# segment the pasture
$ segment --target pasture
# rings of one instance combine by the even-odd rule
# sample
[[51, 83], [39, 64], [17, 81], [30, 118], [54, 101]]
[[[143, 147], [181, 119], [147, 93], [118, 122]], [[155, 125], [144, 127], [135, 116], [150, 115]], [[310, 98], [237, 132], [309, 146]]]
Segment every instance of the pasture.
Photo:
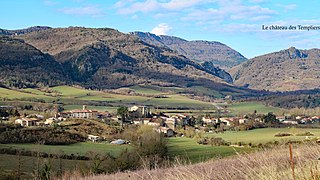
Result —
[[[155, 90], [154, 87], [151, 88], [147, 86], [134, 86], [129, 88], [141, 95], [128, 95], [112, 93], [108, 92], [91, 90], [83, 89], [75, 87], [67, 86], [58, 86], [56, 87], [49, 88], [52, 92], [50, 93], [44, 92], [38, 89], [29, 89], [31, 88], [17, 90], [11, 89], [0, 88], [0, 97], [8, 100], [23, 101], [27, 102], [40, 100], [49, 103], [51, 103], [58, 100], [66, 105], [66, 109], [70, 109], [72, 106], [70, 105], [79, 105], [88, 103], [93, 102], [103, 102], [113, 105], [109, 107], [118, 107], [122, 105], [130, 106], [134, 104], [151, 106], [155, 107], [174, 108], [206, 109], [212, 109], [213, 107], [211, 103], [195, 100], [185, 96], [179, 94], [175, 94], [174, 91], [166, 90], [163, 92], [159, 90]], [[156, 95], [161, 94], [166, 96], [166, 98], [157, 98], [149, 95]], [[103, 107], [95, 107], [95, 109], [103, 109]], [[167, 91], [170, 91], [169, 95]]]
[[243, 147], [245, 148], [236, 148], [228, 146], [220, 146], [202, 145], [198, 144], [195, 139], [188, 138], [182, 137], [176, 137], [172, 138], [168, 138], [168, 153], [170, 157], [174, 157], [179, 158], [188, 162], [194, 163], [206, 161], [210, 159], [217, 158], [221, 158], [229, 156], [235, 155], [238, 153], [251, 151], [254, 149]]
[[27, 144], [0, 144], [0, 148], [6, 148], [21, 149], [33, 151], [50, 153], [55, 154], [63, 154], [72, 155], [70, 154], [79, 155], [85, 155], [89, 152], [93, 152], [101, 154], [105, 154], [108, 153], [113, 156], [117, 156], [118, 155], [123, 151], [127, 149], [129, 150], [133, 147], [129, 145], [115, 145], [107, 143], [100, 143], [84, 142], [80, 142], [78, 143], [67, 145], [49, 145]]
[[270, 112], [272, 112], [276, 114], [278, 114], [283, 111], [284, 111], [283, 109], [269, 106], [267, 106], [261, 103], [257, 102], [237, 102], [239, 103], [225, 104], [219, 104], [222, 106], [227, 106], [227, 109], [231, 111], [231, 115], [239, 116], [242, 115], [250, 113], [252, 113], [256, 110], [258, 114], [266, 114]]
[[57, 159], [42, 158], [38, 159], [37, 157], [22, 156], [12, 155], [0, 154], [0, 179], [16, 179], [16, 176], [19, 170], [19, 165], [20, 167], [20, 178], [23, 179], [33, 179], [33, 171], [39, 166], [37, 165], [41, 166], [41, 164], [45, 163], [49, 164], [51, 170], [55, 172], [59, 172], [59, 170], [64, 171], [70, 171], [78, 169], [86, 169], [86, 167], [91, 164], [90, 163], [89, 161], [75, 160]]
[[[222, 133], [216, 134], [210, 133], [206, 133], [205, 136], [212, 137], [220, 137], [226, 141], [233, 143], [231, 144], [236, 144], [239, 142], [241, 142], [246, 144], [250, 143], [258, 145], [259, 143], [264, 144], [270, 142], [278, 141], [279, 142], [286, 142], [290, 140], [295, 141], [301, 141], [306, 139], [306, 136], [297, 136], [296, 134], [307, 132], [311, 132], [315, 136], [310, 136], [310, 138], [315, 138], [320, 137], [320, 130], [318, 129], [310, 129], [290, 128], [264, 128], [260, 129], [256, 129], [247, 131], [229, 131]], [[278, 133], [290, 133], [294, 135], [292, 136], [280, 137], [276, 137], [274, 136]]]

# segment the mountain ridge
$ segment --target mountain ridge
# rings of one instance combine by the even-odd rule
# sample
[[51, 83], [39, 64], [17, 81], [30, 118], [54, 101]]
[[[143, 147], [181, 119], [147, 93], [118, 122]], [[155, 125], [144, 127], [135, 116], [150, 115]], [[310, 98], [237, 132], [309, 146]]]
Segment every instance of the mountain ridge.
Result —
[[33, 27], [23, 28], [25, 29], [10, 30], [4, 29], [0, 29], [0, 35], [17, 35], [24, 34], [36, 31], [40, 31], [50, 29], [52, 28], [48, 26], [31, 26]]
[[[173, 85], [187, 88], [201, 86], [219, 91], [240, 93], [257, 92], [260, 90], [277, 91], [290, 91], [319, 88], [320, 70], [319, 64], [320, 50], [316, 48], [308, 50], [300, 50], [293, 47], [280, 51], [258, 56], [230, 69], [231, 76], [211, 61], [197, 62], [166, 45], [178, 41], [189, 43], [189, 41], [177, 37], [157, 36], [151, 33], [141, 33], [144, 35], [159, 39], [158, 44], [145, 42], [134, 33], [123, 33], [115, 29], [107, 28], [86, 28], [82, 27], [54, 28], [40, 26], [26, 30], [22, 30], [19, 34], [1, 35], [2, 54], [13, 54], [17, 57], [13, 62], [28, 70], [30, 66], [24, 66], [17, 61], [24, 57], [32, 61], [32, 57], [41, 56], [53, 67], [57, 68], [63, 77], [57, 76], [57, 81], [48, 82], [48, 78], [42, 83], [40, 79], [33, 82], [31, 77], [25, 78], [17, 76], [25, 82], [23, 86], [40, 84], [45, 85], [63, 84], [73, 82], [88, 88], [103, 89], [125, 87], [140, 84], [150, 84], [165, 86]], [[19, 48], [5, 46], [10, 40], [21, 44], [16, 47], [23, 47], [20, 54]], [[44, 72], [40, 63], [35, 65], [44, 77], [48, 77], [52, 71]], [[193, 42], [208, 44], [225, 45], [218, 42], [199, 41]], [[22, 50], [33, 46], [30, 51], [30, 56]], [[8, 61], [2, 61], [2, 68], [8, 66]], [[28, 71], [15, 69], [19, 73]], [[251, 91], [246, 87], [254, 89], [258, 91]], [[10, 77], [4, 76], [2, 80]], [[32, 62], [26, 61], [25, 65]], [[10, 52], [12, 48], [16, 52]], [[166, 43], [162, 41], [167, 38]], [[234, 81], [234, 85], [230, 84]]]
[[[153, 58], [159, 59], [163, 63], [168, 63], [180, 69], [187, 65], [191, 66], [197, 69], [204, 71], [209, 74], [216, 75], [215, 73], [222, 73], [218, 70], [211, 69], [203, 67], [194, 62], [187, 59], [186, 57], [175, 54], [174, 52], [168, 49], [164, 49], [151, 45], [145, 43], [133, 36], [124, 34], [116, 30], [107, 28], [83, 28], [76, 27], [72, 28], [60, 28], [52, 29], [48, 31], [43, 31], [34, 33], [30, 33], [20, 36], [22, 39], [40, 49], [41, 51], [46, 52], [54, 56], [61, 62], [62, 57], [68, 53], [73, 53], [80, 50], [85, 46], [79, 44], [91, 45], [99, 42], [107, 46], [112, 47], [113, 50], [121, 52], [130, 57], [134, 57], [134, 59], [144, 59], [145, 57], [140, 55], [144, 54], [147, 56], [151, 54], [157, 56]], [[148, 52], [141, 51], [137, 52], [132, 52], [140, 47], [146, 47]], [[228, 81], [232, 80], [231, 76], [226, 73], [227, 78], [225, 79]], [[72, 33], [79, 33], [75, 36], [70, 34]], [[66, 42], [62, 39], [68, 39], [69, 42]], [[183, 67], [178, 67], [184, 63]], [[66, 31], [70, 31], [69, 35]], [[55, 40], [60, 38], [60, 41]], [[170, 56], [170, 59], [165, 57]], [[69, 58], [64, 57], [65, 60]]]
[[229, 72], [233, 77], [235, 85], [248, 87], [250, 88], [262, 90], [263, 89], [273, 91], [290, 91], [320, 88], [320, 79], [319, 81], [320, 73], [320, 65], [319, 61], [320, 57], [320, 49], [315, 48], [307, 50], [300, 50], [293, 47], [276, 52], [270, 53], [264, 55], [258, 56], [243, 63], [233, 68]]
[[241, 63], [242, 62], [247, 60], [243, 55], [224, 44], [220, 42], [214, 41], [197, 40], [189, 41], [178, 37], [162, 35], [158, 36], [154, 34], [147, 32], [146, 33], [137, 31], [129, 33], [140, 38], [142, 41], [159, 46], [163, 46], [174, 50], [192, 60], [201, 64], [207, 62], [211, 62], [215, 66], [219, 67], [223, 69], [228, 69]]
[[[205, 67], [170, 49], [149, 44], [132, 35], [119, 32], [118, 30], [107, 28], [93, 28], [71, 27], [67, 28], [53, 28], [14, 35], [6, 35], [5, 37], [14, 39], [28, 46], [33, 47], [38, 50], [31, 53], [31, 57], [39, 52], [57, 63], [57, 69], [64, 68], [60, 73], [63, 77], [57, 75], [50, 79], [58, 81], [55, 83], [42, 83], [40, 79], [33, 79], [30, 77], [41, 77], [40, 74], [47, 73], [52, 74], [50, 68], [46, 71], [41, 68], [39, 75], [33, 74], [29, 77], [30, 82], [23, 87], [51, 86], [64, 84], [73, 85], [79, 85], [85, 88], [94, 89], [113, 89], [121, 87], [126, 87], [141, 84], [182, 87], [188, 93], [198, 93], [196, 89], [200, 86], [209, 89], [213, 92], [218, 92], [219, 96], [232, 94], [236, 96], [248, 96], [258, 92], [249, 89], [236, 87], [222, 79], [218, 74], [225, 71], [215, 68], [211, 68], [209, 63]], [[19, 64], [14, 72], [19, 73], [11, 76], [23, 81], [23, 75], [28, 73], [29, 69], [18, 69], [23, 64]], [[17, 57], [11, 61], [19, 63], [18, 59], [24, 57], [24, 54], [18, 51], [14, 53]], [[10, 52], [6, 47], [3, 52]], [[217, 96], [213, 94], [204, 93], [210, 96]], [[31, 64], [27, 60], [24, 64]], [[56, 65], [50, 65], [52, 68]], [[4, 40], [3, 44], [7, 44]]]

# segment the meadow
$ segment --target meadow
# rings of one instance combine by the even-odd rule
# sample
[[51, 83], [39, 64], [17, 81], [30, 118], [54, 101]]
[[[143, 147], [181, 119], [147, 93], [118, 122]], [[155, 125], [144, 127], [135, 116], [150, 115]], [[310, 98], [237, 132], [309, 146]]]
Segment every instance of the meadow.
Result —
[[[0, 154], [0, 179], [14, 179], [15, 175], [17, 175], [17, 171], [19, 170], [19, 165], [20, 167], [20, 178], [23, 179], [33, 179], [33, 172], [37, 167], [39, 163], [40, 167], [42, 163], [46, 163], [50, 165], [50, 169], [54, 172], [59, 172], [59, 170], [65, 171], [66, 170], [71, 171], [76, 170], [80, 168], [86, 168], [89, 164], [90, 166], [90, 162], [86, 161], [78, 160], [55, 159], [43, 158], [39, 159], [35, 157], [23, 156], [12, 155]], [[55, 175], [57, 174], [52, 174]]]
[[90, 152], [93, 152], [101, 154], [105, 154], [107, 153], [113, 156], [117, 156], [118, 155], [123, 151], [127, 149], [129, 150], [133, 147], [129, 145], [115, 145], [108, 143], [100, 143], [84, 142], [80, 142], [78, 143], [67, 145], [50, 145], [28, 144], [0, 144], [0, 148], [6, 148], [21, 149], [33, 151], [50, 153], [55, 154], [63, 154], [72, 155], [70, 154], [79, 155], [85, 155]]
[[[264, 144], [270, 142], [278, 141], [279, 142], [298, 141], [302, 141], [306, 139], [306, 136], [299, 136], [295, 135], [298, 134], [306, 132], [310, 132], [315, 136], [308, 136], [311, 138], [320, 138], [320, 130], [318, 129], [311, 129], [291, 128], [264, 128], [260, 129], [257, 129], [245, 131], [229, 131], [222, 133], [216, 134], [210, 133], [206, 133], [205, 136], [210, 137], [220, 137], [226, 141], [233, 143], [231, 144], [236, 144], [240, 142], [247, 144], [251, 143], [254, 144]], [[274, 136], [278, 133], [290, 133], [294, 135], [292, 136], [280, 137], [276, 137]]]
[[[234, 155], [239, 152], [247, 151], [251, 149], [245, 148], [236, 148], [225, 146], [219, 146], [199, 145], [194, 139], [179, 137], [175, 138], [168, 138], [168, 156], [172, 158], [177, 157], [193, 163], [205, 161], [214, 158], [220, 158], [232, 155]], [[56, 154], [65, 154], [72, 155], [70, 154], [79, 155], [85, 155], [91, 152], [102, 154], [108, 153], [114, 156], [116, 156], [127, 149], [129, 150], [133, 148], [132, 146], [128, 145], [114, 145], [107, 143], [99, 143], [83, 142], [69, 145], [48, 145], [26, 144], [0, 144], [0, 148], [8, 148], [28, 150]]]
[[173, 138], [169, 138], [168, 141], [168, 155], [173, 158], [177, 158], [185, 161], [189, 163], [197, 163], [206, 161], [212, 159], [223, 158], [229, 156], [236, 155], [237, 153], [246, 152], [252, 151], [254, 149], [248, 148], [236, 148], [228, 146], [220, 146], [202, 145], [198, 144], [195, 139], [188, 138], [182, 137], [175, 137]]
[[[135, 86], [128, 88], [140, 94], [138, 95], [127, 95], [108, 92], [91, 90], [83, 89], [75, 87], [67, 86], [58, 86], [50, 88], [53, 92], [51, 93], [44, 92], [38, 89], [12, 89], [0, 88], [0, 97], [4, 100], [9, 101], [7, 100], [24, 101], [26, 102], [31, 101], [44, 101], [50, 103], [54, 101], [61, 102], [65, 104], [67, 108], [65, 109], [70, 109], [69, 107], [73, 105], [81, 105], [82, 103], [99, 102], [104, 102], [110, 104], [109, 108], [110, 107], [118, 106], [123, 105], [131, 105], [135, 104], [152, 106], [156, 107], [175, 108], [179, 107], [195, 109], [212, 109], [213, 107], [210, 103], [192, 99], [183, 95], [177, 94], [173, 91], [167, 92], [163, 92], [146, 87], [142, 86]], [[156, 98], [149, 95], [165, 95], [167, 98]], [[96, 109], [100, 109], [103, 107], [93, 107]]]
[[[23, 156], [14, 155], [0, 154], [0, 179], [9, 179], [10, 175], [14, 175], [19, 167], [19, 165], [22, 173], [22, 179], [32, 179], [33, 174], [32, 173], [40, 162], [40, 164], [45, 163], [49, 164], [52, 172], [59, 172], [61, 165], [62, 171], [66, 170], [70, 171], [77, 170], [81, 169], [88, 170], [88, 167], [91, 167], [93, 162], [89, 161], [79, 160], [55, 159], [51, 158], [42, 158], [38, 159], [37, 157]], [[90, 153], [95, 154], [109, 154], [113, 156], [117, 156], [123, 151], [132, 149], [132, 146], [128, 145], [117, 145], [101, 143], [83, 142], [69, 145], [49, 145], [27, 144], [0, 144], [0, 148], [8, 148], [26, 150], [56, 154], [81, 155], [85, 155], [90, 157]]]
[[[168, 156], [180, 163], [193, 164], [198, 163], [209, 162], [214, 159], [224, 159], [229, 156], [232, 159], [237, 156], [258, 150], [258, 149], [245, 146], [245, 147], [219, 146], [203, 145], [198, 144], [194, 138], [176, 137], [168, 138]], [[0, 148], [8, 148], [29, 150], [57, 154], [61, 154], [88, 155], [89, 152], [104, 154], [108, 153], [114, 156], [118, 155], [123, 151], [132, 149], [134, 147], [130, 145], [115, 145], [104, 143], [81, 142], [79, 143], [68, 145], [47, 145], [25, 144], [1, 144]], [[248, 131], [228, 132], [217, 134], [206, 133], [205, 136], [210, 137], [220, 137], [227, 141], [231, 142], [232, 144], [236, 144], [239, 142], [256, 144], [277, 141], [281, 141], [296, 140], [303, 141], [306, 136], [275, 137], [274, 135], [280, 132], [286, 132], [294, 134], [297, 134], [305, 132], [311, 132], [316, 137], [320, 137], [320, 131], [316, 129], [280, 128], [265, 128], [263, 129], [257, 129]], [[20, 160], [23, 163], [21, 169], [30, 177], [34, 164], [37, 159], [33, 157], [25, 157], [21, 156], [19, 160], [19, 156], [5, 155], [0, 155], [0, 169], [2, 170], [2, 174], [6, 175], [10, 174], [11, 170], [17, 168]], [[61, 160], [65, 169], [75, 169], [75, 167], [84, 167], [91, 163], [87, 161], [81, 161]], [[59, 161], [55, 159], [45, 159], [45, 161], [49, 161], [56, 168]]]
[[285, 112], [285, 110], [280, 108], [275, 107], [267, 106], [259, 102], [236, 102], [234, 103], [228, 104], [222, 103], [224, 104], [219, 104], [220, 106], [225, 107], [229, 110], [230, 110], [230, 115], [239, 116], [244, 115], [249, 113], [253, 113], [255, 111], [260, 114], [266, 114], [270, 112], [272, 112], [279, 115], [283, 112]]
[[[224, 146], [219, 147], [200, 145], [193, 139], [187, 138], [168, 138], [168, 156], [175, 160], [179, 159], [180, 162], [195, 163], [206, 161], [213, 158], [221, 158], [237, 154], [239, 152], [247, 152], [252, 149], [246, 148], [236, 148]], [[109, 153], [114, 156], [118, 156], [123, 151], [132, 149], [133, 147], [129, 145], [116, 145], [101, 143], [83, 142], [69, 145], [48, 145], [26, 144], [0, 144], [0, 148], [8, 148], [28, 150], [42, 152], [57, 154], [62, 154], [87, 155], [91, 152], [103, 154]], [[32, 177], [32, 173], [38, 160], [36, 157], [0, 154], [0, 168], [2, 177], [7, 177], [20, 166], [24, 178], [28, 178]], [[60, 164], [63, 164], [63, 169], [71, 171], [81, 168], [84, 168], [90, 165], [91, 161], [73, 160], [44, 159], [42, 157], [41, 160], [47, 162], [51, 165], [54, 172], [57, 172]]]
[[[137, 85], [123, 89], [128, 89], [138, 94], [134, 95], [129, 95], [100, 91], [83, 89], [78, 87], [64, 86], [51, 87], [49, 93], [39, 89], [33, 89], [29, 88], [25, 89], [12, 89], [0, 88], [0, 99], [5, 100], [0, 103], [5, 105], [5, 101], [18, 101], [25, 103], [31, 103], [35, 101], [40, 101], [48, 103], [57, 102], [64, 103], [64, 110], [81, 109], [83, 104], [89, 104], [88, 108], [103, 111], [116, 112], [116, 109], [120, 106], [145, 105], [153, 108], [153, 112], [155, 112], [180, 113], [188, 113], [193, 115], [197, 115], [205, 113], [216, 113], [216, 107], [211, 103], [193, 99], [178, 93], [182, 90], [177, 87], [163, 87], [143, 85]], [[280, 115], [281, 113], [285, 112], [285, 110], [278, 108], [267, 106], [259, 102], [237, 102], [229, 104], [223, 103], [217, 104], [227, 109], [230, 112], [224, 115], [229, 116], [238, 116], [256, 111], [259, 113], [265, 114], [269, 112], [273, 112]], [[157, 98], [150, 95], [161, 95], [166, 97], [164, 98]], [[99, 103], [103, 103], [103, 105], [99, 105]], [[204, 89], [203, 91], [208, 91]]]

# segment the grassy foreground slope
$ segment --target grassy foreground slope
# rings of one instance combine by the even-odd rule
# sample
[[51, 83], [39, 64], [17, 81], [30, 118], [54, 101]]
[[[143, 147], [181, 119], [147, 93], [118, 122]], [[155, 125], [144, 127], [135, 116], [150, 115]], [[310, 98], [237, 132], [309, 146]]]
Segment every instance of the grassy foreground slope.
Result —
[[[288, 146], [284, 146], [273, 149], [266, 150], [259, 152], [222, 159], [212, 161], [193, 165], [178, 166], [166, 169], [145, 170], [123, 173], [118, 173], [111, 175], [101, 175], [82, 178], [85, 180], [92, 180], [90, 179], [100, 180], [104, 179], [115, 180], [129, 179], [134, 180], [148, 179], [159, 180], [165, 179], [170, 180], [185, 180], [194, 179], [198, 180], [213, 179], [225, 180], [234, 179], [293, 179], [291, 168], [289, 150]], [[293, 148], [293, 156], [295, 164], [295, 179], [319, 179], [320, 177], [319, 162], [320, 146], [316, 144], [305, 144]], [[67, 176], [62, 179], [81, 179], [81, 177], [72, 174]]]
[[[17, 157], [19, 156], [13, 155], [0, 154], [0, 179], [15, 179], [14, 175], [20, 165], [21, 176], [19, 177], [22, 179], [33, 179], [34, 175], [33, 171], [36, 170], [38, 161], [40, 160], [36, 157], [24, 156]], [[51, 159], [45, 158], [47, 159], [41, 159], [39, 163], [48, 162], [52, 165], [50, 167], [52, 171], [57, 172], [58, 172], [60, 168], [63, 170], [70, 170], [70, 171], [78, 169], [86, 166], [89, 162], [80, 160], [55, 159]]]

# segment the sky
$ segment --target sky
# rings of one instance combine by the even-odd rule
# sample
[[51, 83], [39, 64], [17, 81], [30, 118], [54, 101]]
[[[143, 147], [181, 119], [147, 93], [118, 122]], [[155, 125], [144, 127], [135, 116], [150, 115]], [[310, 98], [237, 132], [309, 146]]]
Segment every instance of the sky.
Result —
[[[197, 40], [218, 41], [225, 44], [239, 52], [247, 58], [251, 58], [268, 53], [286, 49], [292, 46], [301, 49], [320, 48], [320, 15], [319, 10], [320, 4], [319, 0], [228, 0], [116, 0], [4, 0], [0, 2], [0, 29], [20, 29], [38, 25], [54, 27], [60, 27], [79, 26], [97, 28], [104, 27], [113, 28], [125, 33], [136, 31], [149, 32], [159, 35], [165, 35], [176, 36], [188, 40]], [[281, 26], [285, 29], [280, 30], [276, 26]], [[270, 26], [274, 26], [275, 29], [270, 30]]]

